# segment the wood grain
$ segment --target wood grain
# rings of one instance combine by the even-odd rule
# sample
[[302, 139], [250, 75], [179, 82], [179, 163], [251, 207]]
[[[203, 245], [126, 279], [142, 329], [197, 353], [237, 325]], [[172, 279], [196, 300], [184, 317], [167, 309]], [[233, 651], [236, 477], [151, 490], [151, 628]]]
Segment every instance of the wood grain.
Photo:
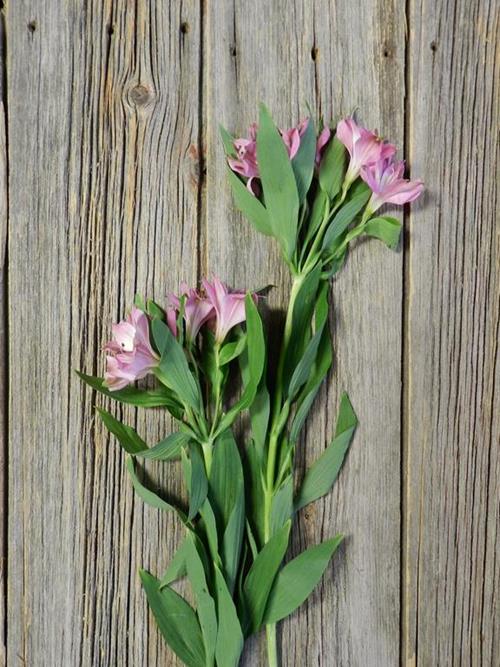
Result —
[[500, 63], [498, 58], [499, 8], [496, 2], [436, 2], [431, 9], [415, 0], [411, 3], [409, 55], [408, 155], [413, 174], [424, 174], [428, 187], [426, 196], [412, 211], [409, 222], [410, 241], [407, 266], [405, 397], [405, 602], [403, 657], [408, 665], [498, 665], [500, 577], [499, 549], [500, 445], [500, 411], [498, 341], [500, 285], [498, 207], [498, 173], [499, 85]]
[[6, 97], [5, 82], [5, 31], [3, 12], [0, 12], [0, 342], [0, 493], [1, 508], [0, 513], [0, 666], [6, 663], [6, 640], [7, 618], [6, 612], [7, 568], [7, 519], [8, 497], [7, 475], [8, 447], [8, 425], [7, 414], [8, 392], [8, 361], [7, 350], [8, 346], [7, 307], [7, 296], [8, 292], [7, 277], [7, 244], [8, 222], [8, 175], [5, 101]]
[[[336, 369], [316, 405], [316, 415], [299, 450], [299, 466], [314, 461], [332, 436], [340, 392], [348, 390], [361, 423], [346, 466], [333, 494], [303, 513], [294, 529], [293, 553], [342, 530], [348, 538], [316, 593], [291, 620], [282, 625], [283, 665], [396, 665], [399, 657], [400, 419], [402, 272], [402, 254], [392, 254], [379, 244], [362, 244], [352, 253], [346, 270], [339, 276], [332, 292]], [[225, 166], [218, 136], [218, 121], [232, 131], [244, 132], [258, 114], [258, 101], [266, 102], [281, 126], [289, 126], [307, 113], [307, 101], [330, 121], [359, 107], [363, 121], [384, 131], [396, 142], [403, 143], [404, 77], [404, 10], [390, 2], [359, 4], [297, 1], [286, 3], [215, 3], [211, 8], [206, 33], [207, 77], [207, 187], [206, 268], [215, 268], [236, 285], [259, 286], [269, 283], [276, 286], [268, 302], [271, 308], [284, 307], [289, 283], [276, 249], [235, 212], [225, 181]], [[245, 664], [262, 665], [265, 659], [252, 644]], [[363, 33], [362, 41], [349, 36]], [[365, 25], [376, 26], [366, 34]]]
[[[395, 254], [376, 242], [360, 242], [332, 288], [335, 370], [320, 396], [297, 458], [301, 472], [324, 448], [333, 431], [340, 391], [348, 390], [361, 424], [334, 493], [303, 513], [294, 527], [293, 553], [340, 530], [348, 537], [313, 597], [280, 630], [284, 666], [494, 665], [499, 641], [500, 544], [499, 373], [498, 354], [499, 286], [498, 183], [497, 179], [499, 102], [498, 11], [493, 0], [426, 3], [319, 1], [194, 2], [6, 0], [4, 32], [0, 30], [0, 96], [7, 108], [0, 118], [0, 339], [8, 349], [8, 362], [0, 352], [0, 401], [7, 402], [7, 445], [8, 479], [2, 478], [4, 448], [0, 447], [0, 487], [6, 512], [0, 512], [0, 549], [7, 535], [7, 569], [1, 560], [0, 577], [7, 570], [7, 601], [0, 606], [0, 663], [13, 667], [181, 665], [159, 637], [138, 582], [138, 567], [161, 573], [181, 537], [181, 528], [171, 516], [161, 516], [134, 497], [117, 447], [94, 417], [94, 404], [108, 404], [80, 384], [71, 369], [102, 373], [108, 329], [140, 291], [161, 301], [182, 281], [216, 273], [238, 288], [274, 284], [267, 306], [271, 341], [275, 338], [289, 280], [275, 248], [235, 212], [228, 189], [217, 124], [243, 133], [264, 100], [283, 127], [306, 115], [306, 102], [333, 121], [357, 108], [359, 118], [405, 148], [413, 176], [423, 176], [429, 188], [425, 199], [408, 213], [405, 245]], [[117, 412], [152, 443], [171, 427], [163, 414], [122, 409]], [[181, 494], [179, 470], [151, 465], [147, 472], [160, 488]], [[243, 663], [248, 666], [265, 665], [262, 641], [250, 641]]]
[[[71, 369], [103, 373], [103, 347], [111, 323], [121, 316], [138, 290], [162, 301], [181, 279], [196, 279], [197, 255], [199, 105], [199, 6], [195, 3], [86, 3], [32, 2], [9, 3], [7, 12], [10, 186], [9, 281], [10, 360], [9, 505], [8, 659], [9, 665], [150, 665], [173, 664], [148, 612], [138, 579], [140, 565], [157, 572], [163, 570], [181, 533], [176, 521], [147, 508], [134, 498], [117, 443], [111, 442], [94, 418], [94, 404], [103, 402], [83, 387]], [[153, 442], [169, 427], [162, 414], [150, 412], [137, 416], [137, 429]], [[171, 471], [167, 481], [170, 492], [179, 493], [179, 471]], [[125, 417], [134, 423], [134, 410], [125, 410]], [[159, 468], [151, 466], [153, 480]]]

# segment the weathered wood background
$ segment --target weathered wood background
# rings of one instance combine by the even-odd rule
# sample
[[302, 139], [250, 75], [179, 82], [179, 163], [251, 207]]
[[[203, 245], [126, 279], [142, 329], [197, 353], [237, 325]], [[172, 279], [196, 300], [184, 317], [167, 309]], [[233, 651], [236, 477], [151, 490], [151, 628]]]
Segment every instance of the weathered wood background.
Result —
[[[179, 664], [159, 638], [137, 580], [139, 565], [161, 572], [182, 532], [174, 519], [147, 508], [133, 496], [118, 448], [94, 417], [95, 394], [84, 388], [71, 369], [103, 372], [102, 344], [137, 290], [161, 300], [184, 279], [192, 282], [213, 271], [237, 286], [277, 285], [270, 302], [276, 307], [286, 298], [287, 280], [275, 249], [234, 212], [225, 179], [217, 123], [242, 132], [257, 114], [257, 102], [264, 99], [282, 125], [291, 125], [306, 112], [306, 102], [334, 120], [358, 107], [360, 119], [400, 144], [413, 175], [425, 178], [427, 194], [405, 214], [405, 241], [396, 254], [375, 242], [359, 244], [333, 288], [336, 370], [322, 396], [299, 457], [301, 466], [319, 454], [331, 432], [340, 389], [348, 390], [362, 423], [334, 493], [301, 516], [295, 528], [295, 549], [342, 529], [349, 537], [312, 599], [281, 628], [284, 666], [499, 666], [500, 527], [499, 522], [500, 472], [498, 180], [499, 82], [499, 5], [493, 0], [365, 0], [198, 1], [180, 0], [5, 0], [1, 3], [0, 132], [0, 247], [1, 435], [0, 463], [3, 506], [0, 516], [1, 568], [0, 655], [9, 667], [126, 666], [140, 667]], [[160, 414], [124, 411], [152, 441], [169, 427]], [[153, 470], [162, 485], [178, 490], [178, 470]], [[245, 659], [246, 666], [265, 664], [258, 640]]]

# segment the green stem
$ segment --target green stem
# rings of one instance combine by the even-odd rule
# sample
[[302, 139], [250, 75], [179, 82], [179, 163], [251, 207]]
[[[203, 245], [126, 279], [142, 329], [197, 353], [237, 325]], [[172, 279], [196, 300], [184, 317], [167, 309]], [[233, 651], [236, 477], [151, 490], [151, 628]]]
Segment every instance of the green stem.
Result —
[[279, 667], [278, 654], [277, 647], [276, 624], [267, 624], [266, 627], [267, 649], [268, 657], [268, 661], [269, 667]]
[[307, 273], [312, 270], [317, 261], [318, 256], [315, 256], [322, 239], [327, 226], [331, 221], [334, 215], [344, 201], [347, 191], [343, 191], [340, 200], [330, 208], [328, 205], [325, 210], [325, 214], [321, 224], [315, 235], [314, 240], [303, 267], [302, 272]]
[[[276, 460], [279, 441], [279, 436], [284, 426], [282, 417], [283, 381], [284, 364], [292, 332], [294, 305], [305, 277], [304, 273], [294, 276], [286, 318], [281, 349], [278, 364], [274, 403], [271, 424], [266, 471], [266, 484], [265, 493], [272, 495], [274, 489]], [[270, 538], [269, 526], [270, 522], [270, 502], [265, 511], [264, 523], [268, 528], [269, 535], [265, 535], [266, 541]]]

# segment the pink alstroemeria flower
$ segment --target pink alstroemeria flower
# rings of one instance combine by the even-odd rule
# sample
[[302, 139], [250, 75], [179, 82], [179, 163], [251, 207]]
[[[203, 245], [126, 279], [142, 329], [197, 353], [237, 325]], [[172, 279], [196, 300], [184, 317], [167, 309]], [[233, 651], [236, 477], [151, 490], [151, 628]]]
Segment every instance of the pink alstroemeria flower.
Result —
[[384, 204], [389, 203], [399, 205], [414, 201], [422, 192], [424, 188], [423, 181], [419, 180], [412, 181], [403, 178], [405, 166], [404, 161], [393, 161], [390, 159], [382, 159], [372, 165], [361, 168], [361, 175], [364, 181], [368, 184], [372, 191], [372, 195], [367, 206], [367, 211], [374, 212]]
[[[258, 128], [255, 122], [249, 128], [247, 138], [239, 138], [234, 141], [234, 146], [237, 156], [236, 158], [228, 158], [228, 164], [233, 171], [247, 178], [247, 188], [253, 195], [258, 194], [258, 190], [254, 179], [259, 178], [259, 172], [256, 149], [256, 137]], [[309, 118], [305, 118], [295, 127], [283, 130], [279, 130], [291, 161], [294, 158], [299, 150], [301, 138], [306, 130], [309, 122]], [[330, 138], [330, 132], [329, 128], [325, 128], [318, 137], [316, 157], [316, 164], [319, 164], [322, 150]]]
[[293, 159], [299, 150], [301, 138], [306, 130], [308, 125], [309, 119], [302, 119], [297, 126], [286, 130], [280, 130], [281, 135], [291, 161]]
[[[189, 287], [184, 282], [181, 286], [181, 294], [186, 297], [184, 304], [184, 318], [186, 325], [186, 336], [189, 341], [193, 341], [198, 334], [201, 327], [211, 318], [216, 314], [213, 306], [209, 299], [201, 295], [198, 290]], [[180, 298], [172, 293], [170, 299], [171, 308], [167, 311], [167, 321], [170, 328], [174, 327], [173, 331], [176, 336], [176, 320], [180, 305]]]
[[215, 322], [215, 338], [218, 343], [222, 342], [233, 327], [245, 321], [246, 318], [245, 305], [246, 292], [232, 291], [221, 281], [217, 278], [214, 278], [212, 283], [205, 279], [202, 282], [204, 288], [208, 298], [213, 306], [216, 315]]
[[145, 377], [150, 370], [158, 364], [159, 358], [151, 346], [149, 336], [149, 323], [148, 318], [139, 308], [133, 307], [129, 315], [122, 321], [112, 326], [113, 340], [107, 343], [104, 349], [108, 352], [107, 359], [107, 367], [104, 377], [106, 386], [113, 391], [121, 389], [139, 379]]
[[345, 179], [345, 183], [349, 185], [359, 176], [362, 168], [371, 165], [380, 160], [392, 157], [396, 151], [396, 147], [392, 144], [385, 142], [375, 133], [360, 126], [351, 117], [338, 122], [336, 136], [344, 145], [348, 151], [350, 156], [350, 162]]
[[315, 162], [316, 167], [319, 167], [322, 155], [323, 150], [326, 145], [329, 141], [331, 137], [331, 131], [329, 127], [325, 126], [319, 135], [317, 139], [316, 151]]
[[247, 178], [248, 178], [247, 185], [248, 190], [255, 195], [253, 188], [253, 179], [259, 176], [256, 151], [256, 144], [257, 124], [253, 123], [248, 130], [248, 137], [234, 140], [234, 147], [238, 158], [228, 158], [228, 164], [233, 171]]

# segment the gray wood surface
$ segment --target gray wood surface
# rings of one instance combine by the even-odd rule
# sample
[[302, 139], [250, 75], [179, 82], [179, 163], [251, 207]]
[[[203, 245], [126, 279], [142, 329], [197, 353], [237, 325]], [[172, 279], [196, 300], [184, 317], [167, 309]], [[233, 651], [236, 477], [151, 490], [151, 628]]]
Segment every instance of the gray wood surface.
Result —
[[[287, 278], [274, 246], [253, 232], [231, 203], [217, 125], [243, 132], [256, 115], [258, 100], [264, 100], [284, 127], [307, 113], [306, 103], [333, 120], [358, 108], [360, 119], [404, 147], [413, 175], [425, 178], [429, 190], [405, 217], [405, 242], [397, 254], [374, 242], [359, 244], [331, 290], [336, 365], [300, 447], [300, 469], [319, 454], [333, 431], [340, 390], [347, 389], [362, 423], [333, 494], [302, 514], [294, 528], [294, 552], [342, 530], [349, 537], [312, 599], [280, 629], [284, 666], [495, 665], [498, 659], [500, 570], [498, 562], [500, 489], [498, 363], [499, 282], [496, 166], [499, 112], [498, 10], [493, 0], [423, 3], [320, 1], [192, 2], [9, 0], [4, 4], [6, 64], [0, 76], [7, 132], [0, 121], [0, 338], [9, 355], [0, 354], [1, 395], [9, 425], [0, 419], [0, 487], [4, 512], [0, 512], [0, 593], [6, 584], [5, 602], [0, 606], [0, 660], [13, 667], [179, 665], [159, 637], [138, 583], [137, 570], [142, 566], [161, 573], [181, 536], [180, 525], [134, 499], [119, 450], [94, 417], [94, 403], [107, 404], [81, 385], [71, 369], [102, 373], [108, 329], [139, 291], [162, 301], [179, 284], [214, 272], [240, 288], [274, 284], [268, 306], [278, 309], [286, 300]], [[171, 427], [162, 414], [124, 409], [122, 414], [151, 442]], [[181, 493], [178, 469], [150, 465], [151, 478], [174, 494]], [[265, 665], [262, 641], [251, 641], [243, 664]]]
[[500, 294], [498, 200], [499, 65], [498, 54], [499, 4], [485, 0], [476, 2], [436, 2], [432, 9], [418, 1], [411, 2], [408, 77], [409, 102], [407, 152], [414, 173], [423, 174], [429, 186], [423, 200], [412, 208], [407, 225], [409, 240], [406, 256], [405, 303], [404, 407], [405, 537], [404, 659], [411, 665], [499, 665], [500, 627], [499, 623], [500, 580], [499, 541], [500, 461], [499, 457], [500, 413], [498, 346]]

